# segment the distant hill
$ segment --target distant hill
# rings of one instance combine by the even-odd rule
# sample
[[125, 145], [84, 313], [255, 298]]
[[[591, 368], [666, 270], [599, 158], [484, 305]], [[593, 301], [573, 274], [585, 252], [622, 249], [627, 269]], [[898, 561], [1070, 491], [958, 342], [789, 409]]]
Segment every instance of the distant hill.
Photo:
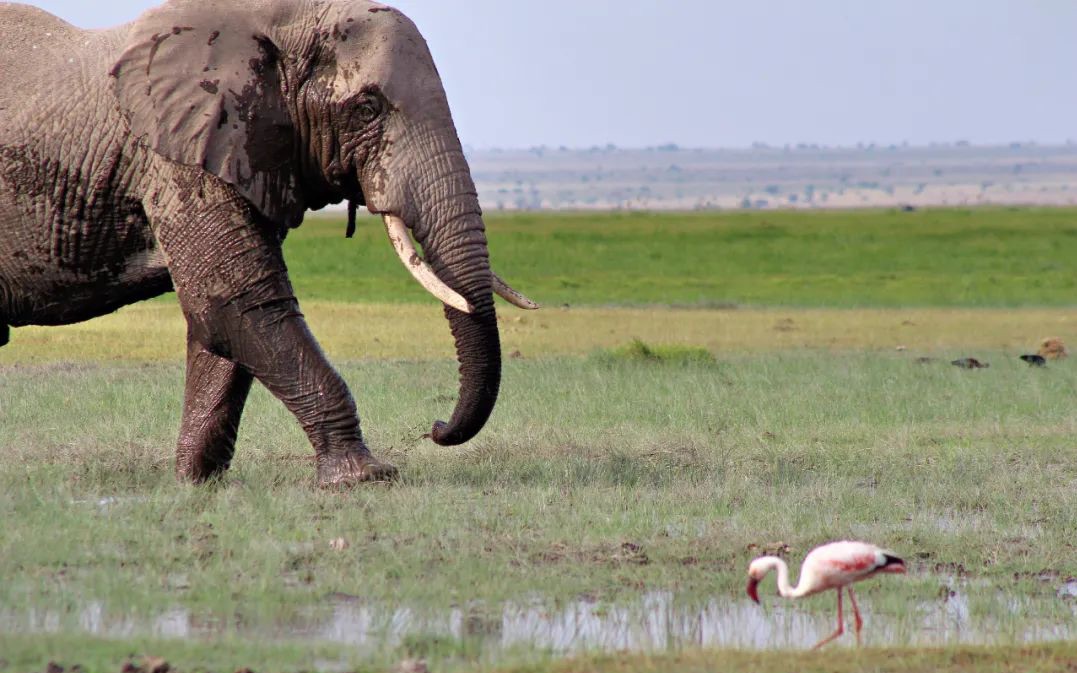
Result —
[[610, 146], [587, 149], [469, 150], [468, 156], [484, 210], [619, 209], [680, 210], [711, 209], [834, 208], [969, 205], [1077, 205], [1077, 145], [1045, 146], [1028, 143], [984, 147], [958, 143], [926, 147], [888, 146], [833, 148], [805, 145], [775, 148], [759, 145], [749, 149], [686, 149], [671, 145], [646, 149], [620, 149]]

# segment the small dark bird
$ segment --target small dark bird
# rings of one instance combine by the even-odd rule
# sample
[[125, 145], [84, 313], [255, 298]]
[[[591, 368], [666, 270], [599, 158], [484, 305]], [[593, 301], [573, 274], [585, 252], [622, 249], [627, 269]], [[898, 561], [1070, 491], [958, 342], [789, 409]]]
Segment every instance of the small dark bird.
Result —
[[1046, 358], [1037, 354], [1026, 354], [1020, 356], [1020, 359], [1026, 362], [1031, 366], [1040, 367], [1046, 367]]
[[950, 363], [953, 365], [965, 369], [971, 369], [986, 368], [990, 366], [989, 363], [985, 363], [971, 357], [968, 357], [955, 360]]

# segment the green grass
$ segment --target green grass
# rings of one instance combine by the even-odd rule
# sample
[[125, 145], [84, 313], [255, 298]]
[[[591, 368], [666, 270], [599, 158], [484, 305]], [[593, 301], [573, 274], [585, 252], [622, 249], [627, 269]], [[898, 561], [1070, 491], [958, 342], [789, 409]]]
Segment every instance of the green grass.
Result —
[[[546, 306], [667, 304], [826, 307], [934, 306], [1069, 306], [1077, 302], [1077, 280], [1072, 263], [1077, 257], [1077, 209], [996, 209], [921, 210], [909, 213], [894, 210], [742, 213], [665, 213], [489, 214], [486, 219], [494, 267], [516, 287]], [[424, 292], [411, 280], [393, 254], [380, 223], [373, 218], [363, 218], [355, 240], [343, 240], [344, 224], [341, 218], [313, 218], [291, 234], [285, 244], [285, 253], [300, 299], [385, 302], [424, 301]]]
[[0, 672], [44, 671], [48, 662], [53, 662], [69, 670], [78, 665], [84, 673], [117, 673], [126, 661], [138, 666], [150, 664], [145, 670], [152, 670], [151, 660], [163, 659], [171, 665], [173, 670], [231, 672], [241, 666], [257, 671], [311, 670], [313, 666], [366, 673], [376, 671], [383, 673], [388, 668], [383, 661], [360, 656], [339, 645], [280, 645], [269, 642], [227, 638], [217, 639], [210, 643], [146, 637], [112, 638], [72, 635], [47, 635], [23, 636], [0, 632]]
[[861, 673], [868, 671], [875, 673], [1008, 673], [1016, 671], [1023, 673], [1069, 673], [1077, 656], [1077, 647], [1072, 642], [1048, 646], [999, 648], [972, 647], [895, 650], [864, 650], [835, 656], [824, 653], [760, 653], [695, 650], [679, 654], [654, 656], [620, 655], [573, 661], [551, 666], [545, 664], [512, 669], [514, 673], [646, 673], [710, 673], [714, 671], [742, 671], [756, 673]]
[[[870, 649], [841, 652], [839, 657], [828, 653], [782, 653], [692, 649], [674, 654], [642, 655], [625, 654], [575, 658], [564, 662], [540, 661], [496, 670], [502, 673], [709, 673], [716, 670], [758, 673], [999, 673], [1072, 673], [1077, 647], [1073, 642], [1034, 646], [954, 647], [923, 649]], [[344, 648], [325, 647], [312, 658], [312, 649], [217, 641], [212, 648], [171, 640], [133, 639], [125, 641], [87, 638], [14, 638], [0, 634], [0, 651], [9, 652], [15, 646], [28, 655], [0, 661], [0, 671], [42, 670], [46, 660], [69, 666], [78, 660], [86, 673], [118, 670], [117, 662], [147, 663], [145, 652], [157, 652], [153, 657], [165, 660], [182, 671], [227, 671], [237, 660], [256, 671], [309, 670], [312, 661], [358, 673], [390, 670], [385, 661], [355, 655]], [[74, 646], [82, 655], [75, 658], [62, 656], [62, 650]]]
[[[205, 643], [268, 639], [291, 652], [333, 649], [334, 643], [296, 630], [327, 615], [326, 596], [346, 593], [379, 610], [404, 605], [437, 621], [455, 606], [476, 606], [497, 623], [503, 605], [538, 601], [552, 611], [582, 597], [602, 605], [633, 605], [644, 592], [669, 592], [685, 610], [714, 598], [721, 604], [742, 601], [744, 567], [762, 548], [787, 545], [794, 561], [818, 542], [839, 537], [867, 538], [907, 555], [914, 573], [867, 583], [859, 593], [879, 628], [873, 642], [909, 642], [918, 635], [922, 613], [945, 610], [938, 587], [959, 577], [958, 589], [970, 595], [968, 630], [982, 629], [991, 642], [1013, 642], [1027, 626], [1071, 623], [1073, 608], [1054, 594], [1074, 568], [1077, 527], [1076, 371], [1064, 362], [1039, 371], [992, 353], [993, 368], [972, 373], [941, 364], [917, 365], [901, 355], [799, 353], [748, 356], [694, 364], [612, 359], [508, 361], [502, 401], [481, 438], [459, 449], [441, 449], [420, 438], [435, 415], [448, 413], [456, 387], [451, 363], [354, 363], [343, 368], [357, 396], [371, 446], [403, 468], [402, 484], [332, 494], [315, 490], [306, 440], [277, 402], [258, 390], [247, 410], [234, 469], [222, 484], [205, 488], [178, 486], [171, 479], [171, 452], [180, 404], [182, 369], [172, 365], [35, 367], [5, 370], [0, 476], [0, 604], [15, 622], [5, 626], [9, 651], [40, 652], [41, 638], [12, 635], [35, 614], [54, 614], [62, 627], [50, 642], [61, 650], [79, 641], [87, 603], [98, 600], [106, 627], [130, 622], [145, 642], [161, 613], [179, 608], [209, 628]], [[386, 664], [418, 650], [442, 670], [471, 670], [549, 660], [542, 650], [501, 651], [493, 640], [428, 635], [420, 622], [409, 639], [368, 642], [348, 655]], [[820, 597], [797, 606], [826, 627], [833, 601]], [[245, 665], [242, 647], [223, 666]], [[772, 598], [759, 618], [778, 619]], [[350, 543], [342, 552], [328, 546], [338, 536]], [[1005, 610], [1012, 596], [1022, 607], [1012, 615]]]
[[661, 344], [650, 344], [638, 338], [633, 338], [628, 344], [610, 349], [602, 349], [593, 354], [597, 360], [608, 363], [624, 360], [657, 364], [705, 365], [715, 363], [714, 355], [705, 347]]
[[[1034, 646], [956, 647], [924, 649], [870, 649], [841, 652], [839, 656], [827, 653], [782, 653], [692, 649], [674, 654], [644, 655], [624, 654], [574, 658], [565, 662], [540, 661], [496, 670], [502, 673], [709, 673], [717, 670], [757, 673], [991, 673], [1072, 673], [1077, 647], [1073, 642]], [[0, 634], [0, 651], [9, 652], [14, 645], [30, 655], [0, 661], [0, 671], [42, 670], [46, 660], [69, 666], [78, 660], [86, 673], [118, 670], [117, 662], [146, 663], [144, 652], [151, 652], [183, 671], [227, 671], [234, 661], [244, 661], [248, 667], [256, 671], [309, 670], [312, 661], [359, 673], [390, 670], [384, 661], [355, 655], [344, 648], [324, 648], [312, 658], [310, 649], [218, 641], [211, 649], [177, 641], [142, 639], [121, 641], [104, 639], [35, 637], [18, 639]], [[78, 658], [56, 655], [72, 645], [81, 652]]]

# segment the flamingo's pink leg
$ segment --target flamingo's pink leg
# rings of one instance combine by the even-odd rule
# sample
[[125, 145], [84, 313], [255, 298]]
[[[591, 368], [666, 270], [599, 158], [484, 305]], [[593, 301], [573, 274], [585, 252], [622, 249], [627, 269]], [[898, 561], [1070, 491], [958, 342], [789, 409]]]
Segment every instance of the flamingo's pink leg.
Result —
[[812, 649], [817, 649], [828, 643], [843, 634], [844, 630], [843, 622], [842, 599], [842, 587], [837, 587], [837, 613], [838, 619], [837, 628], [833, 634], [817, 643]]
[[858, 646], [861, 645], [861, 631], [863, 623], [853, 591], [851, 586], [846, 587], [853, 608], [855, 619], [855, 632]]

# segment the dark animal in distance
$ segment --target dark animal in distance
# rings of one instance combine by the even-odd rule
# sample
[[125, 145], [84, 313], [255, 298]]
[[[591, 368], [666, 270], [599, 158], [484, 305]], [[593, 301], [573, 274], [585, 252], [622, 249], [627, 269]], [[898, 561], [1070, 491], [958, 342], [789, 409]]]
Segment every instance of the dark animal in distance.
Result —
[[951, 361], [951, 364], [957, 367], [965, 369], [973, 369], [986, 368], [990, 366], [989, 364], [972, 357], [965, 357], [967, 358], [962, 358]]
[[1019, 358], [1032, 366], [1042, 367], [1046, 367], [1046, 360], [1043, 356], [1036, 354], [1026, 354], [1019, 356]]

